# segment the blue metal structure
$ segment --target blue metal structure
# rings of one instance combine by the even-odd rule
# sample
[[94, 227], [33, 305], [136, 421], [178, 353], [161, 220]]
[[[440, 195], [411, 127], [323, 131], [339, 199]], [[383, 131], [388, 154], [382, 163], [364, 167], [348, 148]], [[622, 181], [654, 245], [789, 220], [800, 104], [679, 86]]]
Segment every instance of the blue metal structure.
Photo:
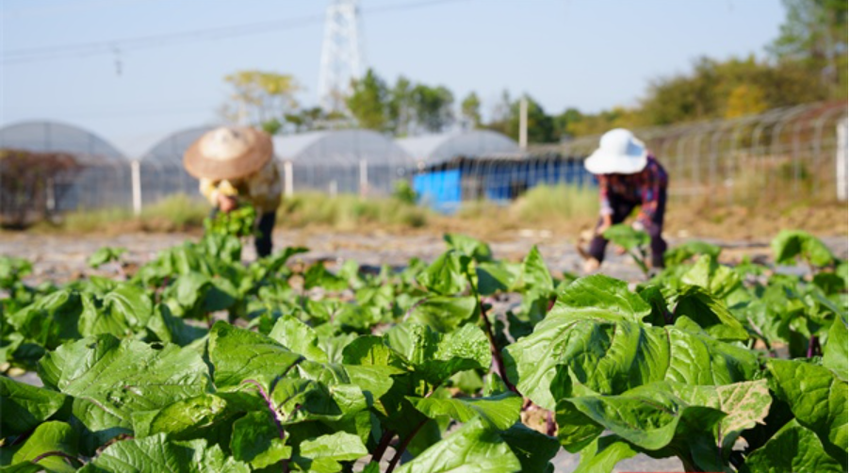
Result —
[[593, 175], [584, 169], [582, 159], [555, 155], [541, 156], [520, 155], [507, 157], [460, 157], [444, 163], [420, 169], [413, 177], [413, 187], [419, 197], [421, 203], [441, 212], [454, 213], [464, 201], [487, 200], [499, 203], [506, 203], [520, 196], [527, 190], [539, 185], [557, 185], [596, 186], [596, 181]]

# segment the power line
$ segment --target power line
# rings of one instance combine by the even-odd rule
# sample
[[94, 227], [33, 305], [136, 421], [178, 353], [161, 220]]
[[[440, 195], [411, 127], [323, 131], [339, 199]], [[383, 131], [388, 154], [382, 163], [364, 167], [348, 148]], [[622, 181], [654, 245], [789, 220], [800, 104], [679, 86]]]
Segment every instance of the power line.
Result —
[[[294, 29], [324, 22], [324, 13], [293, 18], [225, 27], [211, 28], [182, 32], [96, 42], [22, 49], [3, 52], [3, 64], [8, 65], [42, 61], [72, 56], [79, 57], [107, 54], [115, 54], [116, 50], [123, 51], [153, 48], [194, 42], [260, 34], [277, 31]], [[400, 5], [387, 5], [362, 10], [366, 14], [376, 14], [417, 9], [441, 4], [456, 3], [464, 0], [424, 0]]]

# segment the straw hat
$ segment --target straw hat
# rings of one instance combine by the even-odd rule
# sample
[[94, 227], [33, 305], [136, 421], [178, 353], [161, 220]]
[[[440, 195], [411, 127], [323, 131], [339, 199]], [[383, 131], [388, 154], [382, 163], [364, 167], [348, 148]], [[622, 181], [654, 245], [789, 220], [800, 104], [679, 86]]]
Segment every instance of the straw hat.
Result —
[[633, 174], [642, 171], [647, 163], [647, 151], [643, 142], [637, 139], [629, 130], [619, 128], [608, 131], [601, 137], [599, 148], [584, 161], [585, 169], [593, 174]]
[[193, 143], [184, 154], [184, 168], [194, 177], [215, 180], [236, 179], [248, 176], [260, 170], [272, 157], [273, 152], [272, 141], [269, 135], [262, 131], [250, 128], [238, 127], [220, 127], [206, 133]]

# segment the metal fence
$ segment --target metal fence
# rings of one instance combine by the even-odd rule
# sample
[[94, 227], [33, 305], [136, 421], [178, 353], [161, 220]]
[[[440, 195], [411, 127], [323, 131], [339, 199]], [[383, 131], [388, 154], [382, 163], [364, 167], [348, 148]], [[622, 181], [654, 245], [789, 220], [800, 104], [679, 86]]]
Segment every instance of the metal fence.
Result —
[[[770, 111], [762, 114], [734, 119], [632, 130], [669, 172], [671, 199], [702, 200], [718, 204], [734, 204], [808, 199], [847, 201], [847, 101], [804, 105]], [[600, 136], [586, 136], [556, 145], [534, 146], [528, 150], [531, 156], [551, 154], [586, 158], [598, 145]]]

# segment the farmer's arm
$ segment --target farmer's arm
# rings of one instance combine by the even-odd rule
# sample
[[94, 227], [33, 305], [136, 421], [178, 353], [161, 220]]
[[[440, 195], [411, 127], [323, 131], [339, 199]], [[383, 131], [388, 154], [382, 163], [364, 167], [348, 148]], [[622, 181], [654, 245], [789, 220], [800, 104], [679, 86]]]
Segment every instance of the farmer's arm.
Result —
[[236, 199], [237, 195], [236, 189], [232, 186], [230, 182], [225, 180], [221, 181], [215, 181], [208, 179], [202, 178], [199, 185], [201, 194], [214, 206], [225, 212], [229, 212], [237, 207]]
[[659, 201], [661, 192], [667, 183], [667, 176], [663, 169], [655, 162], [651, 161], [647, 168], [643, 171], [644, 175], [640, 185], [640, 193], [642, 202], [638, 220], [644, 227], [649, 228], [653, 221], [658, 210]]

